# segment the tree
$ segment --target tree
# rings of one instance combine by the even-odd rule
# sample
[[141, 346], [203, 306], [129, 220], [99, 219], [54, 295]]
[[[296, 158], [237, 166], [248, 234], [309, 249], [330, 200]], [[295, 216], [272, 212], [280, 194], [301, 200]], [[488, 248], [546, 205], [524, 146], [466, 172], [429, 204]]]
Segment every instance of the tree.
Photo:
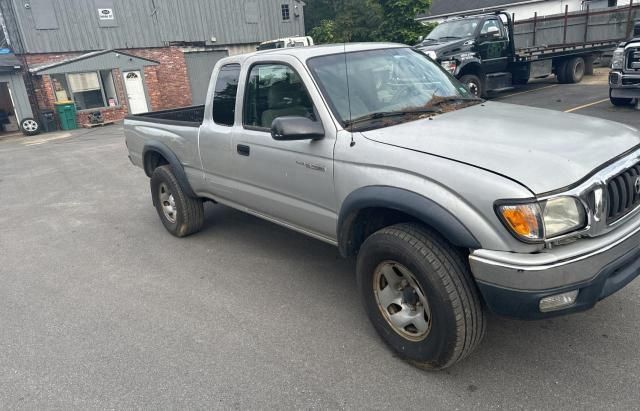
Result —
[[307, 0], [307, 6], [305, 10], [305, 18], [309, 33], [317, 43], [340, 42], [377, 41], [391, 41], [414, 45], [418, 40], [419, 36], [428, 34], [430, 30], [425, 26], [414, 20], [417, 15], [426, 11], [430, 5], [430, 0]]
[[313, 38], [315, 43], [318, 44], [334, 43], [338, 42], [335, 24], [337, 24], [332, 20], [326, 19], [321, 21], [319, 25], [316, 26], [307, 33]]
[[376, 1], [370, 0], [310, 0], [305, 11], [305, 16], [311, 17], [311, 21], [315, 21], [318, 16], [311, 16], [309, 10], [319, 10], [318, 15], [324, 17], [317, 23], [313, 23], [313, 28], [308, 32], [317, 43], [337, 42], [375, 41], [375, 28], [382, 22], [382, 11]]
[[416, 20], [416, 15], [426, 12], [430, 5], [430, 0], [377, 0], [383, 12], [384, 18], [378, 32], [380, 40], [409, 44], [414, 44], [418, 42], [420, 36], [425, 34], [426, 28], [424, 25]]
[[308, 34], [315, 28], [321, 26], [324, 21], [333, 20], [336, 15], [336, 6], [339, 2], [335, 0], [307, 0], [305, 8], [305, 29]]

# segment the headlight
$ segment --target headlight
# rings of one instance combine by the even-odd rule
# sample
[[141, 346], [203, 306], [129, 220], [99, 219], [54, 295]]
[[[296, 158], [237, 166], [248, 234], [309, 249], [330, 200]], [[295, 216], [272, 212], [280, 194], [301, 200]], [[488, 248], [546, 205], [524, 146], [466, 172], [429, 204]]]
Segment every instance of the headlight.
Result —
[[577, 199], [572, 197], [560, 197], [547, 200], [543, 206], [543, 219], [545, 227], [545, 234], [546, 238], [551, 238], [577, 230], [584, 227], [586, 223], [585, 209]]
[[501, 220], [513, 235], [520, 240], [526, 242], [539, 242], [582, 229], [586, 224], [586, 212], [579, 200], [573, 197], [558, 197], [546, 201], [517, 204], [512, 203], [499, 205], [496, 210]]
[[450, 73], [453, 74], [455, 73], [457, 66], [457, 62], [454, 60], [447, 60], [441, 62], [441, 66]]
[[624, 50], [623, 48], [619, 48], [614, 51], [612, 61], [612, 69], [623, 69], [624, 67]]

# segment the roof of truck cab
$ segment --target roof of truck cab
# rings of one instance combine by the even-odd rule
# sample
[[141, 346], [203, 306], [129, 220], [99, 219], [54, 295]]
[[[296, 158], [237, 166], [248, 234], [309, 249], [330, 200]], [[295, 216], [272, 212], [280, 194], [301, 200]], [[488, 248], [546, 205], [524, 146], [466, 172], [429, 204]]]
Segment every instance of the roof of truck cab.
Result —
[[313, 57], [343, 53], [381, 49], [405, 47], [411, 47], [403, 44], [393, 43], [341, 43], [337, 44], [329, 44], [301, 47], [295, 47], [264, 50], [225, 58], [220, 61], [222, 64], [235, 63], [241, 63], [251, 57], [256, 56], [270, 56], [274, 57], [283, 56], [293, 56], [303, 61]]

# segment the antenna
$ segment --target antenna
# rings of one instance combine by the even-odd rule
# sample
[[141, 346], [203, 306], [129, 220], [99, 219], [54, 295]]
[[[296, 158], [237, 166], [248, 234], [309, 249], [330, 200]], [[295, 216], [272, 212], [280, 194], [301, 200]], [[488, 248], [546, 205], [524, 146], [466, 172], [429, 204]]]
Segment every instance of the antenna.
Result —
[[[345, 73], [346, 79], [347, 95], [349, 115], [349, 124], [351, 123], [352, 119], [351, 101], [350, 96], [349, 74], [348, 69], [348, 62], [346, 48], [346, 39], [343, 39], [343, 52], [345, 63]], [[352, 147], [356, 144], [354, 139], [352, 130], [350, 129], [351, 138], [350, 147]]]

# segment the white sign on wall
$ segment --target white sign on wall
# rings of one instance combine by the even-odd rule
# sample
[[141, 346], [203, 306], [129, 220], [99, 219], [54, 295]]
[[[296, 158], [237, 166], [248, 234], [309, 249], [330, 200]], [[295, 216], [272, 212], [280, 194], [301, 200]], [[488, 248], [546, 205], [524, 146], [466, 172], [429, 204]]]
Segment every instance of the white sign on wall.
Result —
[[100, 20], [114, 20], [114, 18], [113, 9], [108, 8], [104, 8], [102, 9], [98, 9], [99, 17]]

